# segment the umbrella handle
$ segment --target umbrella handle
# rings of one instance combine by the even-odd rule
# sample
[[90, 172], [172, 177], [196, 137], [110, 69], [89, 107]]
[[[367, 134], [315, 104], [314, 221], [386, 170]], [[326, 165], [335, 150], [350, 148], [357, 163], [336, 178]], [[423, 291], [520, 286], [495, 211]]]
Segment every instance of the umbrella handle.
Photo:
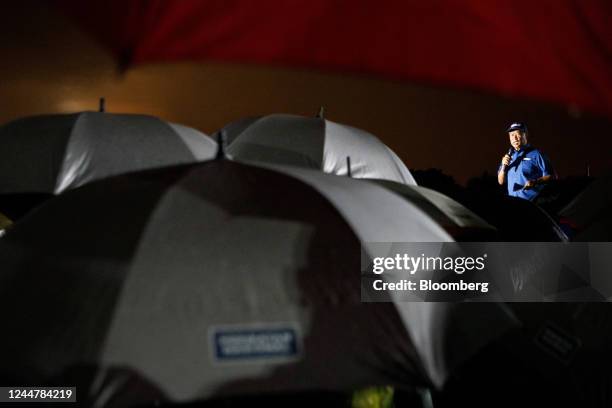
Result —
[[350, 156], [348, 156], [346, 157], [347, 167], [347, 176], [350, 178], [352, 178], [351, 163]]
[[221, 160], [225, 159], [226, 155], [225, 154], [225, 135], [223, 131], [219, 131], [217, 134], [217, 143], [218, 147], [216, 157], [217, 160]]

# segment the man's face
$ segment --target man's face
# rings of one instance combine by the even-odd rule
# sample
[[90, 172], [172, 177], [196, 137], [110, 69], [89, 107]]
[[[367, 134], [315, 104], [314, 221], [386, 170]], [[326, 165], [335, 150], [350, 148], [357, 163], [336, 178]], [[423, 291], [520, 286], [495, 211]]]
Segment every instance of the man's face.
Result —
[[518, 150], [523, 146], [526, 144], [526, 136], [522, 134], [522, 132], [518, 130], [514, 130], [514, 131], [509, 132], [509, 138], [511, 146], [516, 150]]

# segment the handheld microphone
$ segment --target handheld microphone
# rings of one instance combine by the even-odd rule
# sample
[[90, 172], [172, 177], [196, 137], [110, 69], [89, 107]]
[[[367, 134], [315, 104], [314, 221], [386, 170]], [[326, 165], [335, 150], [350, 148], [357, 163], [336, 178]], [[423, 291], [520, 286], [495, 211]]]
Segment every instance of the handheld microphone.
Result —
[[[512, 155], [513, 149], [514, 148], [510, 147], [507, 153], [508, 157], [509, 155], [511, 159], [512, 157]], [[507, 167], [506, 168], [510, 166], [506, 165], [503, 165], [503, 167]]]

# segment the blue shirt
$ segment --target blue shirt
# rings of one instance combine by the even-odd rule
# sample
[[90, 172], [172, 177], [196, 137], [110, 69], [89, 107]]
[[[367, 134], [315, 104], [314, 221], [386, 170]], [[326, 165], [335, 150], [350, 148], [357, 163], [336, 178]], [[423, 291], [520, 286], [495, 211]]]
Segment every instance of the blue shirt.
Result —
[[[522, 190], [528, 180], [535, 180], [544, 176], [553, 175], [552, 167], [548, 159], [537, 150], [529, 145], [525, 145], [518, 151], [513, 151], [511, 155], [511, 160], [510, 164], [506, 170], [508, 195], [529, 200], [535, 199], [542, 190], [543, 185], [537, 185], [527, 190]], [[498, 170], [498, 173], [501, 169], [501, 164]]]

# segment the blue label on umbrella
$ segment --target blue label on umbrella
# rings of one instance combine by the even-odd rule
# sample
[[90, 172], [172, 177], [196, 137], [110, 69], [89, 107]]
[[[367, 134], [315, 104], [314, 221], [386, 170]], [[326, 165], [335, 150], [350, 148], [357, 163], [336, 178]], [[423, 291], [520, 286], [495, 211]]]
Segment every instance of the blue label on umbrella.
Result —
[[213, 338], [214, 356], [217, 361], [231, 361], [259, 359], [280, 358], [284, 359], [297, 357], [298, 353], [298, 337], [295, 329], [288, 327], [260, 328], [236, 328], [218, 328], [213, 330]]

